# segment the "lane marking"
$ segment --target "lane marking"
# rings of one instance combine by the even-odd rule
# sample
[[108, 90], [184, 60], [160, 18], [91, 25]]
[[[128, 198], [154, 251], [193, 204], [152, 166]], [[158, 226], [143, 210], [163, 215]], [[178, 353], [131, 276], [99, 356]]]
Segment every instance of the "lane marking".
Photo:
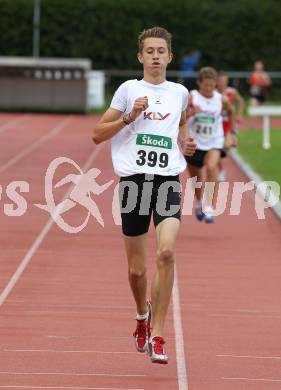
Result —
[[216, 314], [208, 314], [208, 316], [213, 317], [228, 317], [245, 318], [254, 317], [265, 318], [269, 318], [267, 319], [273, 318], [280, 319], [281, 317], [280, 315], [261, 315], [257, 313], [249, 314], [251, 313], [239, 314], [234, 314], [236, 313], [230, 314], [223, 314], [218, 313]]
[[36, 352], [43, 353], [86, 353], [107, 354], [133, 354], [138, 356], [142, 356], [141, 354], [137, 352], [127, 351], [110, 351], [90, 350], [64, 350], [44, 349], [3, 349], [3, 352], [17, 352], [32, 353]]
[[254, 381], [271, 382], [281, 382], [281, 379], [273, 379], [257, 378], [242, 378], [244, 377], [239, 378], [238, 376], [238, 378], [232, 377], [234, 378], [228, 377], [222, 377], [223, 380], [227, 380], [244, 381]]
[[92, 377], [98, 376], [107, 377], [145, 377], [148, 375], [142, 374], [117, 374], [97, 373], [80, 373], [52, 372], [14, 372], [0, 371], [0, 375], [25, 375], [23, 376], [32, 375], [39, 375], [37, 376], [49, 375], [58, 376], [56, 375], [63, 376], [76, 376], [81, 377], [79, 376]]
[[[129, 340], [132, 338], [129, 336], [106, 336], [98, 335], [100, 336], [86, 335], [77, 336], [75, 335], [48, 335], [44, 337], [46, 337], [52, 339], [62, 340], [69, 339], [97, 339], [98, 341], [101, 339], [124, 339]], [[174, 341], [175, 339], [175, 337], [165, 337], [166, 340], [170, 340]], [[32, 336], [30, 337], [34, 337], [36, 336]]]
[[222, 354], [220, 355], [215, 355], [218, 357], [222, 357], [239, 358], [256, 359], [270, 359], [281, 360], [281, 357], [277, 356], [259, 356], [241, 355], [236, 355]]
[[[0, 295], [0, 307], [4, 303], [10, 293], [16, 284], [29, 263], [31, 259], [48, 233], [55, 221], [51, 216], [41, 231], [24, 257], [20, 263], [17, 269], [10, 279], [8, 283]], [[92, 162], [97, 156], [105, 145], [106, 144], [102, 143], [97, 146], [92, 153], [86, 162], [82, 169], [84, 171], [88, 170]], [[71, 186], [64, 196], [62, 200], [65, 200], [69, 195], [72, 190], [73, 186]], [[57, 212], [60, 213], [60, 208], [59, 206]]]
[[41, 137], [37, 140], [32, 143], [27, 147], [13, 157], [0, 167], [0, 173], [4, 172], [6, 170], [12, 166], [26, 156], [43, 144], [63, 130], [73, 119], [73, 115], [72, 115], [70, 116], [69, 116], [52, 129], [44, 136]]
[[262, 314], [276, 314], [276, 313], [280, 314], [280, 310], [254, 310], [244, 309], [242, 310], [236, 310], [237, 312], [241, 313], [245, 313]]
[[54, 311], [48, 310], [24, 310], [23, 313], [27, 314], [50, 315], [54, 314], [58, 316], [61, 315], [67, 315], [82, 314], [80, 313], [84, 314], [84, 313], [89, 315], [96, 316], [97, 310], [94, 314], [90, 311], [80, 310], [81, 311], [73, 310], [66, 311], [52, 310]]
[[79, 336], [73, 335], [48, 335], [45, 337], [52, 339], [62, 340], [69, 339], [99, 339], [97, 340], [104, 339], [131, 339], [131, 337], [127, 336], [104, 336], [98, 335], [100, 336], [86, 335]]
[[10, 120], [7, 122], [0, 126], [0, 134], [12, 127], [18, 124], [26, 119], [31, 116], [28, 114], [26, 114], [18, 118]]
[[176, 352], [177, 370], [178, 382], [179, 390], [188, 390], [188, 384], [186, 366], [184, 347], [184, 341], [181, 316], [180, 301], [177, 272], [176, 264], [175, 263], [174, 284], [172, 293], [173, 313], [175, 340]]
[[[130, 310], [135, 307], [133, 306], [135, 305], [115, 305], [117, 306], [109, 305], [86, 305], [80, 304], [82, 305], [74, 304], [26, 304], [25, 307], [33, 308], [33, 309], [37, 308], [41, 310], [44, 309], [57, 309], [61, 310], [63, 308], [76, 308], [81, 309], [79, 308], [93, 309], [97, 309], [112, 310], [113, 308], [120, 309], [126, 309]], [[12, 301], [12, 300], [8, 303], [14, 303], [14, 302], [23, 304], [22, 303], [26, 301]]]
[[6, 386], [0, 385], [0, 388], [11, 388], [30, 389], [64, 389], [83, 390], [145, 390], [142, 388], [114, 388], [94, 387], [76, 387], [78, 386], [72, 387], [65, 387], [59, 386], [54, 387], [46, 386], [24, 386], [8, 385]]

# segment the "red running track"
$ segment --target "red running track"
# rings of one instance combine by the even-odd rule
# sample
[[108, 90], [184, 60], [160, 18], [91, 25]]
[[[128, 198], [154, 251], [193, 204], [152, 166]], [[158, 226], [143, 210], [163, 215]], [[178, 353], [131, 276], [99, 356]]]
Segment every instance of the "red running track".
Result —
[[[0, 389], [61, 389], [226, 390], [276, 390], [281, 388], [281, 347], [280, 328], [281, 324], [280, 291], [281, 261], [280, 223], [269, 209], [264, 220], [257, 220], [254, 204], [254, 191], [244, 194], [240, 216], [229, 216], [229, 204], [225, 213], [212, 225], [197, 222], [193, 216], [184, 216], [177, 248], [177, 278], [166, 326], [167, 350], [171, 360], [167, 367], [152, 365], [148, 357], [134, 351], [132, 340], [135, 310], [127, 281], [126, 262], [119, 225], [115, 224], [112, 215], [113, 190], [118, 181], [112, 171], [109, 144], [95, 146], [91, 141], [91, 130], [97, 120], [94, 116], [20, 115], [0, 114], [0, 183], [3, 189], [1, 202], [0, 229], [1, 258], [0, 265]], [[86, 228], [77, 234], [66, 233], [55, 224], [47, 212], [34, 206], [35, 203], [45, 204], [44, 179], [47, 168], [54, 159], [63, 156], [68, 157], [87, 170], [92, 166], [102, 171], [96, 182], [103, 184], [113, 179], [114, 183], [107, 191], [95, 198], [104, 220], [104, 229], [92, 216]], [[27, 201], [27, 211], [20, 217], [5, 216], [4, 204], [12, 203], [6, 193], [7, 184], [16, 180], [29, 182], [29, 192], [22, 194]], [[78, 204], [63, 215], [68, 224], [80, 225], [87, 215], [86, 210]], [[248, 181], [232, 162], [228, 160], [227, 167], [230, 181]], [[77, 173], [74, 167], [64, 164], [56, 172], [54, 184], [70, 173]], [[57, 204], [69, 189], [68, 184], [53, 191]], [[149, 242], [150, 254], [155, 250], [155, 237], [152, 227]], [[148, 266], [150, 280], [155, 261], [151, 255]], [[1, 133], [3, 124], [7, 128]]]

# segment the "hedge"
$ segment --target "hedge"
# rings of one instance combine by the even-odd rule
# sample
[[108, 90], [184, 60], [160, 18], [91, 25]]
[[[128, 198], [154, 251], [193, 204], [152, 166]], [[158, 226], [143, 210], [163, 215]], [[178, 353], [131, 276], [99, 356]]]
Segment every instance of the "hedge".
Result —
[[[93, 67], [97, 69], [134, 69], [139, 68], [136, 58], [138, 33], [145, 28], [157, 25], [164, 26], [173, 33], [174, 62], [169, 69], [180, 69], [181, 57], [188, 46], [199, 49], [202, 53], [201, 65], [211, 65], [217, 68], [228, 70], [251, 70], [254, 61], [260, 58], [264, 60], [268, 70], [280, 70], [281, 52], [279, 48], [281, 40], [280, 24], [281, 16], [280, 2], [276, 0], [162, 0], [158, 2], [154, 0], [41, 0], [41, 39], [40, 56], [45, 57], [87, 57], [92, 59]], [[0, 55], [32, 56], [32, 34], [33, 0], [0, 0]]]

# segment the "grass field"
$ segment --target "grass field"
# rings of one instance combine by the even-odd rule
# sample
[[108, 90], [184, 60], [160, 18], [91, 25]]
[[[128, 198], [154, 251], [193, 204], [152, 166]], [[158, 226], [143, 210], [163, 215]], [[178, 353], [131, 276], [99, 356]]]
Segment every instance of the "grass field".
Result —
[[239, 144], [237, 149], [242, 158], [252, 167], [255, 172], [265, 180], [278, 182], [281, 187], [281, 129], [273, 129], [271, 132], [271, 148], [265, 151], [262, 147], [262, 130], [257, 130], [241, 131], [239, 134]]

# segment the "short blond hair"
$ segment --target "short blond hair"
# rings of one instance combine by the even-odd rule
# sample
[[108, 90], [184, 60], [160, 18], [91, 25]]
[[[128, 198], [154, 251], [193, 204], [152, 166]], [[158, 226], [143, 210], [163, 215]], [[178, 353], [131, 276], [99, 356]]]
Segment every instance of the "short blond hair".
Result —
[[172, 40], [172, 34], [165, 29], [166, 28], [158, 27], [151, 27], [153, 28], [146, 29], [142, 31], [139, 35], [138, 40], [138, 47], [139, 53], [141, 53], [144, 47], [144, 40], [147, 38], [161, 38], [165, 40], [167, 44], [168, 50], [170, 52], [171, 52]]
[[216, 81], [217, 79], [217, 73], [215, 69], [211, 67], [204, 67], [200, 69], [198, 75], [198, 81], [200, 82], [204, 80], [205, 79], [212, 79]]

